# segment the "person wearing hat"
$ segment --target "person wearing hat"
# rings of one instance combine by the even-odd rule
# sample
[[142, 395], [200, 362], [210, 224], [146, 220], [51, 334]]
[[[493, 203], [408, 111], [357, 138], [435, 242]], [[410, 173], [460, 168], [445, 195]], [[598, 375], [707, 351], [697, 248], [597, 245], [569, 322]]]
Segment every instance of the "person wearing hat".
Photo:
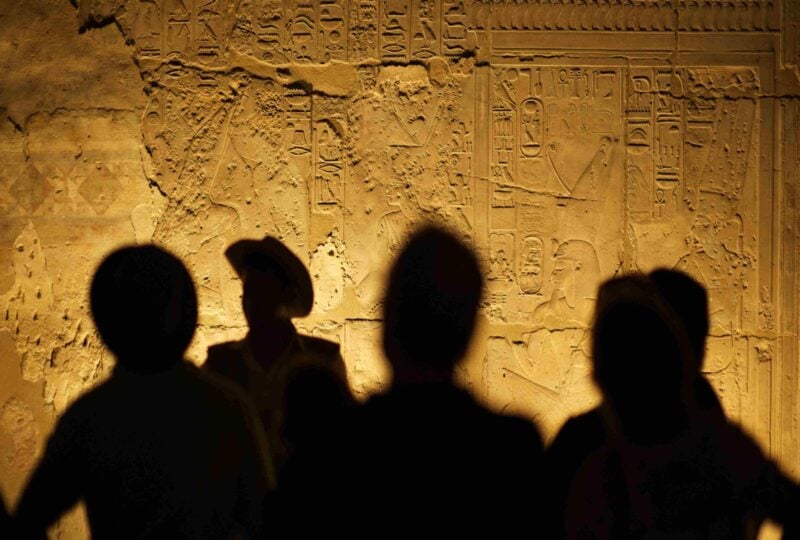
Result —
[[226, 250], [225, 255], [243, 283], [243, 311], [249, 326], [249, 332], [243, 340], [217, 344], [209, 347], [205, 369], [239, 384], [252, 398], [260, 415], [279, 474], [291, 453], [286, 437], [286, 387], [296, 373], [311, 368], [323, 370], [348, 393], [346, 369], [337, 344], [327, 340], [299, 334], [290, 319], [308, 315], [313, 305], [313, 288], [310, 276], [304, 264], [281, 242], [270, 235], [260, 240], [245, 239], [234, 243]]

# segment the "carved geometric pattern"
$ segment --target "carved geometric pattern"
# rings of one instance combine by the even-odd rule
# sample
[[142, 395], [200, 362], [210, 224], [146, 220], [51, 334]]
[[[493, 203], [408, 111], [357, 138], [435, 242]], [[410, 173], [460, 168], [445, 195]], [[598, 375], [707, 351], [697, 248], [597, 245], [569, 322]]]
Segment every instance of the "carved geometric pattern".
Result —
[[33, 213], [40, 207], [43, 202], [53, 191], [53, 187], [37, 168], [33, 165], [29, 165], [11, 186], [9, 191], [19, 204], [22, 207], [29, 213]]
[[98, 215], [104, 214], [117, 198], [122, 189], [122, 185], [116, 177], [105, 164], [96, 164], [89, 172], [86, 179], [80, 186], [79, 191], [82, 196], [92, 207]]

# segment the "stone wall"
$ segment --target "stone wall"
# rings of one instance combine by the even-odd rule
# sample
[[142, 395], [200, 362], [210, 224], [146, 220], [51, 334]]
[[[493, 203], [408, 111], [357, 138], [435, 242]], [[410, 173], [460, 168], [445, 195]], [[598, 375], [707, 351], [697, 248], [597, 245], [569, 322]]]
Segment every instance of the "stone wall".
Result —
[[[107, 374], [112, 362], [94, 331], [87, 309], [88, 280], [103, 255], [120, 244], [154, 241], [184, 258], [198, 283], [201, 323], [189, 357], [201, 364], [208, 344], [243, 334], [239, 284], [221, 252], [239, 237], [279, 236], [309, 265], [316, 289], [314, 312], [298, 323], [305, 331], [341, 342], [354, 391], [362, 398], [384, 386], [389, 376], [379, 348], [381, 292], [387, 266], [410, 230], [424, 220], [447, 226], [475, 246], [489, 280], [477, 338], [458, 378], [495, 408], [527, 414], [550, 436], [564, 418], [597, 402], [589, 377], [588, 331], [597, 284], [618, 272], [663, 266], [684, 269], [706, 284], [711, 297], [712, 325], [705, 368], [730, 416], [740, 420], [787, 469], [800, 474], [800, 422], [798, 404], [797, 174], [800, 163], [800, 84], [798, 74], [800, 7], [795, 0], [633, 0], [527, 0], [83, 0], [75, 7], [65, 0], [10, 2], [0, 17], [0, 157], [0, 490], [14, 502], [56, 418], [77, 395]], [[79, 518], [61, 524], [65, 538], [86, 534]]]

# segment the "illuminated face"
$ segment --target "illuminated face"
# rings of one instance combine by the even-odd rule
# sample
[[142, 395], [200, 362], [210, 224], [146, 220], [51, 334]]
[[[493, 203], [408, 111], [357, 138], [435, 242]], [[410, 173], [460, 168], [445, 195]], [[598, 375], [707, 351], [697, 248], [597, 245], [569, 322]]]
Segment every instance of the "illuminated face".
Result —
[[710, 220], [702, 218], [697, 218], [692, 226], [692, 232], [701, 242], [705, 243], [714, 236], [714, 227]]
[[562, 289], [569, 284], [569, 281], [574, 275], [579, 266], [577, 261], [564, 257], [560, 257], [555, 260], [554, 268], [551, 275], [551, 279], [556, 289]]

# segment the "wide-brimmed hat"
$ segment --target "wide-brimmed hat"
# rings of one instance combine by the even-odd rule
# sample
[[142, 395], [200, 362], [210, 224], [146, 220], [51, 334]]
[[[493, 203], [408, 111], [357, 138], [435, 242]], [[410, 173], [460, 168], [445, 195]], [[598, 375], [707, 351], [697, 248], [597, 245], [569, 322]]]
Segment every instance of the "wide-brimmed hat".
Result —
[[285, 315], [290, 318], [306, 316], [311, 312], [314, 297], [312, 281], [308, 271], [302, 261], [279, 240], [270, 236], [266, 236], [261, 240], [245, 239], [235, 242], [226, 249], [225, 255], [237, 274], [242, 278], [248, 269], [261, 270], [276, 269], [282, 274], [281, 278], [285, 280], [289, 293], [284, 300]]

